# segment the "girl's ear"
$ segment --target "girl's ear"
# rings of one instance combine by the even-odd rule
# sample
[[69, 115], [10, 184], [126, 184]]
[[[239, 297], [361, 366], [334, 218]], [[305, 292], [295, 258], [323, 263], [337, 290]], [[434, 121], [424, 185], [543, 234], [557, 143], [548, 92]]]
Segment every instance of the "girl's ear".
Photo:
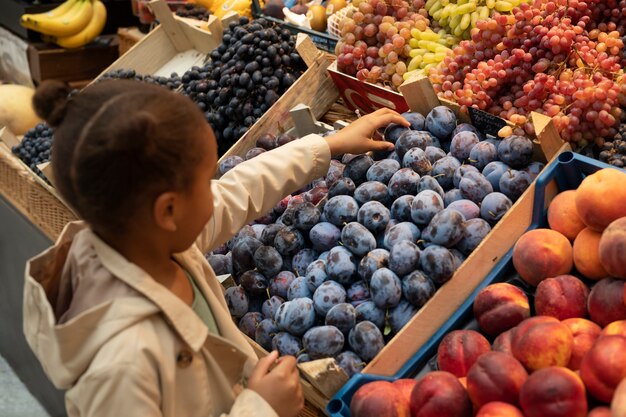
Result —
[[175, 232], [177, 229], [175, 218], [175, 214], [176, 206], [179, 201], [177, 194], [174, 192], [166, 192], [159, 195], [155, 200], [153, 207], [153, 215], [156, 225], [163, 230], [169, 232]]

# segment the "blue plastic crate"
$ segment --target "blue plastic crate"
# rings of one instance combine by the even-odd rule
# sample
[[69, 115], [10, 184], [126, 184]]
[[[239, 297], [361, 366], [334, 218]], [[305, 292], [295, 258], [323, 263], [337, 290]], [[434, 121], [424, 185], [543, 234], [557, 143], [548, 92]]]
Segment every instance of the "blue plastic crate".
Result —
[[[378, 380], [393, 381], [397, 379], [420, 377], [423, 373], [433, 370], [433, 358], [443, 337], [451, 331], [460, 328], [475, 328], [475, 323], [471, 324], [473, 302], [478, 292], [490, 284], [507, 280], [515, 273], [512, 263], [512, 246], [490, 273], [461, 306], [446, 322], [415, 354], [394, 376], [389, 377], [370, 374], [358, 374], [352, 377], [337, 393], [328, 403], [327, 410], [331, 417], [350, 417], [349, 405], [353, 395], [364, 384]], [[532, 221], [527, 230], [531, 230], [547, 226], [546, 192], [549, 184], [554, 181], [559, 192], [577, 188], [586, 176], [594, 173], [603, 168], [617, 168], [590, 158], [569, 151], [562, 153], [551, 163], [544, 170], [536, 179]], [[516, 278], [516, 284], [522, 287], [526, 284]]]

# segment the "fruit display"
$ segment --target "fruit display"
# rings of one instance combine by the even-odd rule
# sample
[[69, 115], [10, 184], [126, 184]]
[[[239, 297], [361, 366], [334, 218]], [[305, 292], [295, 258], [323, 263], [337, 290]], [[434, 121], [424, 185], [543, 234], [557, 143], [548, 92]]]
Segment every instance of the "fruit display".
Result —
[[[540, 165], [531, 161], [532, 143], [526, 137], [512, 136], [502, 139], [486, 139], [470, 124], [458, 124], [453, 112], [442, 106], [435, 108], [425, 117], [418, 113], [405, 113], [404, 117], [411, 123], [410, 129], [391, 124], [385, 130], [385, 139], [395, 143], [394, 152], [374, 155], [345, 155], [332, 161], [327, 175], [280, 202], [271, 212], [244, 228], [231, 241], [206, 256], [217, 274], [232, 274], [237, 285], [226, 290], [227, 304], [240, 329], [267, 350], [278, 349], [282, 355], [298, 355], [300, 362], [333, 356], [349, 376], [362, 369], [455, 272], [528, 186]], [[257, 139], [257, 146], [247, 153], [245, 160], [297, 138], [292, 136], [267, 134]], [[220, 162], [218, 171], [222, 175], [245, 159], [231, 155]]]
[[40, 123], [25, 133], [19, 145], [13, 147], [12, 152], [19, 158], [37, 175], [46, 181], [49, 181], [39, 169], [37, 165], [50, 161], [52, 142], [53, 144], [53, 129], [44, 123]]
[[617, 132], [623, 112], [619, 105], [626, 91], [626, 84], [620, 73], [625, 62], [624, 43], [626, 9], [621, 1], [602, 2], [593, 0], [552, 0], [523, 3], [512, 9], [510, 15], [495, 13], [490, 18], [478, 20], [469, 40], [464, 40], [438, 65], [429, 70], [429, 76], [441, 98], [457, 102], [463, 110], [472, 107], [487, 111], [524, 127], [529, 135], [534, 131], [529, 116], [532, 111], [542, 113], [552, 118], [563, 139], [581, 148], [593, 142], [602, 147], [604, 140], [613, 138]]
[[11, 132], [17, 135], [22, 135], [32, 128], [40, 122], [40, 118], [36, 115], [32, 105], [32, 100], [34, 93], [33, 89], [25, 86], [17, 85], [5, 84], [0, 86], [0, 127], [4, 126], [8, 127]]
[[[577, 189], [562, 192], [548, 205], [547, 216], [550, 228], [539, 228], [526, 232], [514, 245], [507, 281], [490, 284], [477, 292], [473, 301], [473, 319], [445, 335], [439, 344], [436, 356], [416, 380], [378, 381], [363, 385], [351, 397], [350, 411], [354, 417], [373, 415], [406, 416], [477, 416], [560, 417], [605, 415], [624, 416], [624, 382], [626, 377], [626, 271], [623, 254], [626, 249], [626, 211], [619, 202], [626, 198], [621, 191], [614, 197], [606, 195], [603, 200], [592, 200], [596, 194], [619, 181], [626, 181], [626, 172], [606, 167], [585, 178]], [[581, 237], [586, 268], [580, 268], [572, 249]], [[405, 385], [411, 387], [408, 397], [396, 384], [400, 381], [414, 381]], [[598, 234], [598, 239], [589, 239], [587, 230]], [[607, 272], [597, 275], [598, 267]]]
[[208, 19], [211, 14], [211, 12], [204, 7], [192, 3], [188, 3], [177, 8], [176, 12], [175, 12], [177, 16], [183, 17], [190, 18], [203, 21], [208, 21]]
[[26, 14], [21, 17], [20, 23], [28, 29], [41, 33], [45, 41], [57, 44], [64, 48], [79, 48], [92, 42], [103, 30], [106, 22], [107, 14], [105, 5], [99, 0], [69, 0], [50, 11], [37, 14]]
[[210, 53], [211, 60], [201, 67], [194, 67], [182, 75], [182, 92], [196, 102], [215, 132], [218, 143], [218, 151], [220, 155], [224, 154], [278, 99], [297, 79], [304, 72], [305, 66], [295, 48], [295, 38], [288, 30], [275, 28], [270, 22], [263, 18], [250, 22], [245, 16], [237, 22], [232, 22], [224, 32], [221, 45]]
[[124, 79], [137, 81], [162, 86], [171, 90], [176, 90], [181, 87], [182, 83], [181, 77], [176, 73], [172, 73], [169, 77], [150, 75], [146, 75], [138, 74], [135, 70], [129, 69], [117, 69], [105, 73], [95, 82], [100, 82], [106, 80]]

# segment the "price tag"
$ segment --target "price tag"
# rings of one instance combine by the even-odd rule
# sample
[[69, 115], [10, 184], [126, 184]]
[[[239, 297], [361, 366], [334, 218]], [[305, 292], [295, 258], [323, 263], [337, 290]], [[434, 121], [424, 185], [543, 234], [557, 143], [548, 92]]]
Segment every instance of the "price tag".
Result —
[[506, 121], [499, 117], [493, 115], [481, 110], [471, 107], [468, 108], [472, 125], [477, 128], [480, 132], [494, 136], [498, 138], [498, 131], [507, 125]]

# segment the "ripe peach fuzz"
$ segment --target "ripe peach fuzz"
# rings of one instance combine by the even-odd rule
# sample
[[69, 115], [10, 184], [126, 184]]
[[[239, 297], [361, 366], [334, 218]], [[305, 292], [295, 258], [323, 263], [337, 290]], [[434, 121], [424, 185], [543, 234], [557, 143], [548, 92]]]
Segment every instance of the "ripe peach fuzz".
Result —
[[600, 336], [613, 335], [620, 335], [626, 337], [626, 320], [618, 320], [607, 325], [601, 330]]
[[573, 248], [573, 259], [576, 269], [587, 278], [597, 280], [610, 276], [600, 261], [599, 247], [602, 234], [590, 228], [584, 228], [578, 235], [574, 241]]
[[587, 317], [587, 300], [590, 290], [582, 281], [571, 275], [561, 275], [556, 277], [543, 280], [537, 287], [535, 295], [535, 309], [537, 315], [551, 316], [560, 320], [564, 320], [570, 318], [582, 318]]
[[581, 219], [587, 226], [597, 231], [602, 231], [612, 222], [617, 219], [626, 216], [626, 186], [626, 173], [616, 169], [608, 168], [610, 169], [603, 169], [585, 178], [576, 191], [575, 199], [577, 211]]
[[609, 276], [624, 279], [626, 279], [626, 216], [611, 222], [602, 234], [599, 245], [599, 256], [601, 264], [607, 271]]
[[409, 378], [404, 379], [399, 379], [393, 382], [392, 383], [396, 389], [397, 389], [403, 394], [407, 401], [407, 403], [410, 403], [411, 394], [414, 387], [417, 382], [417, 380]]
[[404, 396], [392, 383], [385, 381], [374, 381], [360, 387], [353, 396], [350, 405], [350, 412], [353, 417], [366, 417], [374, 415], [388, 417], [411, 417], [409, 403]]
[[626, 337], [617, 335], [599, 337], [592, 347], [584, 357], [581, 364], [580, 371], [581, 377], [590, 393], [597, 399], [606, 403], [610, 403], [616, 388], [621, 381], [626, 377]]
[[489, 335], [495, 336], [514, 327], [522, 321], [530, 316], [530, 308], [528, 299], [525, 293], [519, 288], [513, 285], [506, 283], [496, 283], [486, 287], [479, 292], [476, 297], [473, 306], [473, 311], [481, 329]]
[[572, 250], [571, 244], [565, 236], [556, 231], [548, 229], [536, 229], [527, 232], [519, 238], [514, 247], [513, 252], [513, 263], [516, 270], [522, 278], [531, 285], [537, 286], [544, 278], [567, 274], [571, 271], [573, 265]]
[[625, 281], [611, 278], [606, 278], [599, 281], [593, 286], [588, 299], [588, 309], [591, 320], [602, 327], [606, 326], [612, 322], [626, 319], [626, 306], [624, 298], [624, 293], [626, 290]]
[[611, 417], [611, 411], [609, 407], [603, 406], [598, 406], [593, 409], [588, 413], [587, 417]]
[[500, 352], [488, 352], [481, 356], [472, 367], [469, 371], [467, 377], [467, 388], [470, 398], [475, 406], [479, 408], [490, 402], [497, 401], [517, 405], [520, 389], [522, 385], [528, 377], [528, 374], [522, 365], [513, 356]]
[[569, 362], [566, 366], [573, 371], [579, 370], [582, 359], [584, 356], [591, 348], [600, 334], [601, 328], [592, 321], [580, 318], [570, 318], [561, 322], [569, 328], [573, 335], [573, 341], [572, 354]]
[[509, 354], [512, 356], [511, 338], [513, 329], [504, 332], [497, 336], [492, 345], [492, 350], [501, 352]]
[[586, 417], [588, 409], [585, 387], [579, 376], [574, 372], [566, 368], [553, 366], [541, 369], [531, 374], [522, 387], [520, 394], [520, 404], [525, 417]]
[[569, 190], [560, 193], [553, 199], [548, 208], [547, 218], [550, 228], [561, 233], [569, 239], [573, 241], [579, 233], [585, 226], [577, 211], [575, 199], [576, 195], [576, 190]]
[[475, 417], [524, 417], [521, 411], [516, 407], [510, 404], [502, 402], [490, 402], [481, 407]]
[[478, 332], [471, 330], [457, 330], [449, 333], [444, 337], [438, 348], [438, 354], [437, 358], [439, 370], [449, 372], [458, 377], [465, 377], [470, 368], [481, 355], [491, 350], [491, 346], [487, 339]]
[[518, 325], [512, 333], [511, 344], [514, 357], [520, 361], [530, 372], [547, 367], [554, 366], [566, 366], [569, 362], [571, 357], [573, 345], [573, 335], [569, 328], [555, 318], [546, 316], [537, 316], [528, 319]]
[[[472, 405], [469, 399], [467, 392], [454, 375], [448, 372], [442, 371], [437, 371], [429, 373], [419, 380], [413, 390], [411, 397], [411, 413], [412, 417], [472, 417]], [[377, 414], [370, 414], [371, 417]]]

